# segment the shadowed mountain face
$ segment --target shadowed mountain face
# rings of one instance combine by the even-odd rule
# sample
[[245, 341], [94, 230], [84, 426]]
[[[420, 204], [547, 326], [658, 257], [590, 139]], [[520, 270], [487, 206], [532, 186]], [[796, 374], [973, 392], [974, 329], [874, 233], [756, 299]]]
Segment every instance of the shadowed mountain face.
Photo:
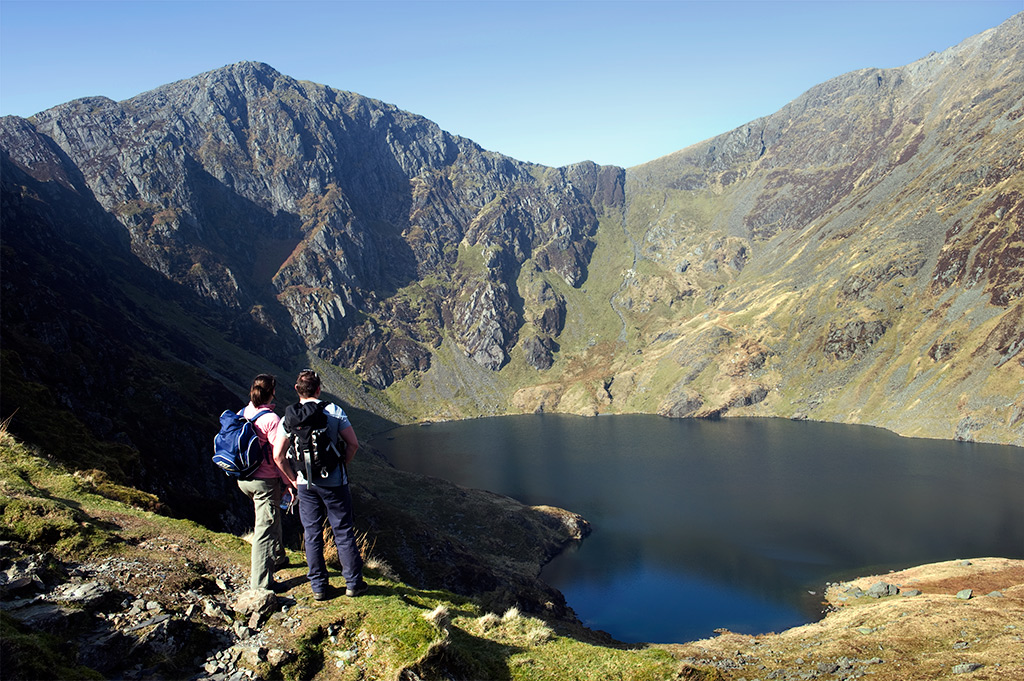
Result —
[[[3, 417], [28, 438], [76, 441], [75, 427], [94, 439], [93, 463], [164, 494], [199, 500], [217, 494], [206, 452], [218, 412], [241, 401], [252, 375], [265, 369], [285, 377], [311, 361], [326, 371], [329, 389], [357, 410], [393, 421], [531, 411], [656, 413], [671, 416], [769, 415], [874, 424], [908, 435], [1024, 444], [1024, 15], [904, 68], [853, 72], [817, 86], [777, 113], [631, 170], [585, 163], [554, 169], [516, 161], [441, 130], [434, 123], [376, 100], [287, 77], [262, 64], [241, 62], [119, 102], [97, 97], [69, 102], [27, 119], [0, 118], [3, 206]], [[168, 477], [153, 456], [190, 465]], [[55, 435], [45, 414], [53, 409], [70, 424]]]
[[609, 182], [621, 198], [622, 171], [585, 165], [560, 171], [532, 166], [484, 151], [471, 142], [445, 133], [431, 122], [376, 101], [285, 77], [263, 64], [242, 63], [161, 88], [120, 104], [100, 98], [76, 101], [38, 114], [31, 125], [9, 119], [4, 132], [13, 161], [30, 172], [41, 173], [29, 150], [47, 144], [59, 147], [98, 203], [123, 226], [135, 255], [146, 265], [223, 308], [232, 319], [250, 318], [278, 337], [283, 348], [310, 348], [323, 358], [358, 371], [377, 389], [430, 366], [431, 350], [446, 336], [480, 365], [495, 370], [506, 364], [522, 323], [515, 282], [525, 261], [575, 286], [584, 279], [597, 223], [591, 200], [600, 181]]

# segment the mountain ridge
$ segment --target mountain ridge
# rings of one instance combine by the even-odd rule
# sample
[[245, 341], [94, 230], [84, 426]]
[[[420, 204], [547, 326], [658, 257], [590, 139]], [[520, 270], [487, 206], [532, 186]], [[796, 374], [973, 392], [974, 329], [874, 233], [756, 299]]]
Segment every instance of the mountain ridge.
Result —
[[[933, 296], [958, 298], [962, 273], [973, 266], [975, 275], [964, 289], [983, 284], [993, 306], [989, 311], [1003, 321], [989, 341], [1001, 348], [990, 361], [1001, 367], [1014, 355], [1012, 338], [1024, 334], [1019, 325], [1020, 276], [1019, 133], [1021, 75], [1014, 59], [1020, 56], [1020, 16], [951, 50], [899, 69], [858, 71], [816, 86], [776, 114], [630, 170], [626, 191], [635, 197], [652, 192], [660, 202], [677, 201], [664, 211], [680, 215], [679, 196], [724, 196], [715, 215], [706, 218], [722, 239], [747, 238], [745, 260], [723, 252], [708, 268], [730, 263], [738, 281], [746, 279], [762, 265], [776, 277], [784, 264], [798, 289], [813, 281], [822, 268], [795, 267], [785, 241], [800, 242], [797, 258], [822, 250], [808, 235], [816, 231], [819, 242], [861, 241], [865, 262], [843, 262], [847, 275], [831, 282], [841, 295], [819, 286], [814, 302], [831, 299], [837, 311], [857, 312], [855, 319], [818, 326], [814, 348], [834, 358], [858, 359], [893, 326], [911, 302], [933, 313]], [[862, 419], [852, 411], [829, 420], [875, 423], [904, 434], [936, 436], [935, 426], [910, 427], [906, 416]], [[992, 391], [1013, 403], [1005, 419], [1012, 429], [1020, 422], [1020, 390], [1012, 379]], [[875, 292], [894, 281], [901, 289], [916, 281], [922, 291], [921, 301], [900, 300], [904, 295], [878, 300]], [[975, 143], [986, 141], [979, 166], [948, 157], [972, 153], [967, 145], [951, 147], [951, 132]], [[969, 242], [988, 244], [993, 250], [982, 256], [956, 242], [965, 224], [971, 224]], [[961, 81], [938, 78], [938, 65], [971, 75]], [[972, 421], [965, 415], [956, 426], [956, 436], [969, 440]], [[934, 358], [945, 340], [935, 339], [917, 354]], [[744, 342], [761, 342], [780, 332], [759, 329]], [[787, 257], [759, 261], [757, 250], [780, 252]], [[788, 357], [811, 369], [822, 357]], [[892, 240], [877, 231], [881, 221], [900, 236]], [[784, 127], [803, 126], [808, 133], [797, 135], [779, 133]], [[690, 269], [692, 257], [681, 253], [676, 268]], [[942, 188], [942, 202], [926, 195], [932, 186]], [[892, 251], [886, 262], [868, 263], [886, 249]], [[791, 402], [783, 415], [807, 414]], [[878, 99], [877, 93], [887, 89], [901, 95]], [[762, 299], [769, 300], [770, 283], [759, 291]], [[671, 252], [660, 241], [659, 255], [665, 259]], [[947, 113], [949, 105], [974, 115]], [[965, 212], [952, 220], [945, 216], [953, 209]], [[977, 112], [982, 102], [992, 105], [991, 111]], [[828, 120], [830, 128], [812, 124], [814, 120]], [[922, 73], [929, 76], [914, 84], [912, 76]], [[979, 364], [976, 378], [990, 373]], [[812, 324], [810, 315], [803, 314], [801, 324]], [[1020, 442], [1019, 434], [1000, 441]], [[957, 167], [955, 176], [942, 176]]]

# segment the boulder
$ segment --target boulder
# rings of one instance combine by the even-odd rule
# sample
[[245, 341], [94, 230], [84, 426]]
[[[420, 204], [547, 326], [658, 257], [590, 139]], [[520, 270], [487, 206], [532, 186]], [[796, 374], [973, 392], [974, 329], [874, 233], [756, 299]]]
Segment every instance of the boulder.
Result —
[[230, 606], [236, 612], [248, 618], [250, 628], [257, 629], [278, 608], [278, 599], [275, 593], [269, 590], [245, 590]]
[[79, 605], [88, 608], [98, 608], [108, 602], [121, 599], [122, 595], [114, 590], [110, 585], [101, 581], [96, 580], [77, 584], [67, 584], [56, 590], [51, 599], [60, 602]]
[[867, 591], [867, 595], [873, 598], [879, 598], [896, 595], [900, 594], [900, 587], [880, 581], [871, 586]]

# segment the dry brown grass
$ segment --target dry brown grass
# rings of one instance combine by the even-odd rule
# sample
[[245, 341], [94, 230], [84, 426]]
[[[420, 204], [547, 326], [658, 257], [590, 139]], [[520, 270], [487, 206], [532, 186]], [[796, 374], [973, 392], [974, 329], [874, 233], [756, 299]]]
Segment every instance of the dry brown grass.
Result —
[[[856, 660], [873, 681], [900, 681], [949, 678], [1018, 681], [1024, 678], [1024, 561], [993, 557], [931, 564], [882, 575], [867, 576], [829, 589], [827, 600], [835, 608], [823, 620], [777, 634], [751, 636], [725, 632], [715, 638], [667, 648], [678, 658], [706, 661], [720, 667], [723, 679], [766, 678], [774, 671], [779, 679], [817, 671], [817, 678], [837, 678], [818, 669], [844, 659]], [[878, 599], [869, 597], [840, 599], [850, 585], [866, 590], [879, 581], [922, 592], [917, 596], [897, 595]], [[953, 670], [963, 664], [983, 665], [968, 675]], [[957, 592], [972, 588], [974, 596], [969, 601], [957, 597]]]

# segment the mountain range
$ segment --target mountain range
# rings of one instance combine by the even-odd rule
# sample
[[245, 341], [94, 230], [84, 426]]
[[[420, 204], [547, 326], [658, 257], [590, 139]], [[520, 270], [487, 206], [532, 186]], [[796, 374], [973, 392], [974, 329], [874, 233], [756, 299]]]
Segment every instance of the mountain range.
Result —
[[68, 102], [28, 118], [0, 118], [2, 205], [2, 391], [0, 412], [14, 434], [84, 468], [97, 468], [151, 492], [179, 513], [231, 525], [237, 512], [208, 459], [219, 411], [241, 407], [252, 375], [271, 370], [285, 383], [302, 366], [318, 367], [332, 396], [345, 402], [363, 433], [414, 421], [542, 411], [585, 414], [640, 412], [676, 417], [771, 416], [875, 425], [910, 436], [1024, 444], [1024, 13], [1003, 24], [902, 68], [854, 71], [816, 86], [774, 114], [640, 166], [624, 168], [581, 162], [560, 169], [520, 162], [441, 129], [429, 120], [374, 99], [289, 77], [260, 62], [236, 63], [118, 102], [97, 96]]

